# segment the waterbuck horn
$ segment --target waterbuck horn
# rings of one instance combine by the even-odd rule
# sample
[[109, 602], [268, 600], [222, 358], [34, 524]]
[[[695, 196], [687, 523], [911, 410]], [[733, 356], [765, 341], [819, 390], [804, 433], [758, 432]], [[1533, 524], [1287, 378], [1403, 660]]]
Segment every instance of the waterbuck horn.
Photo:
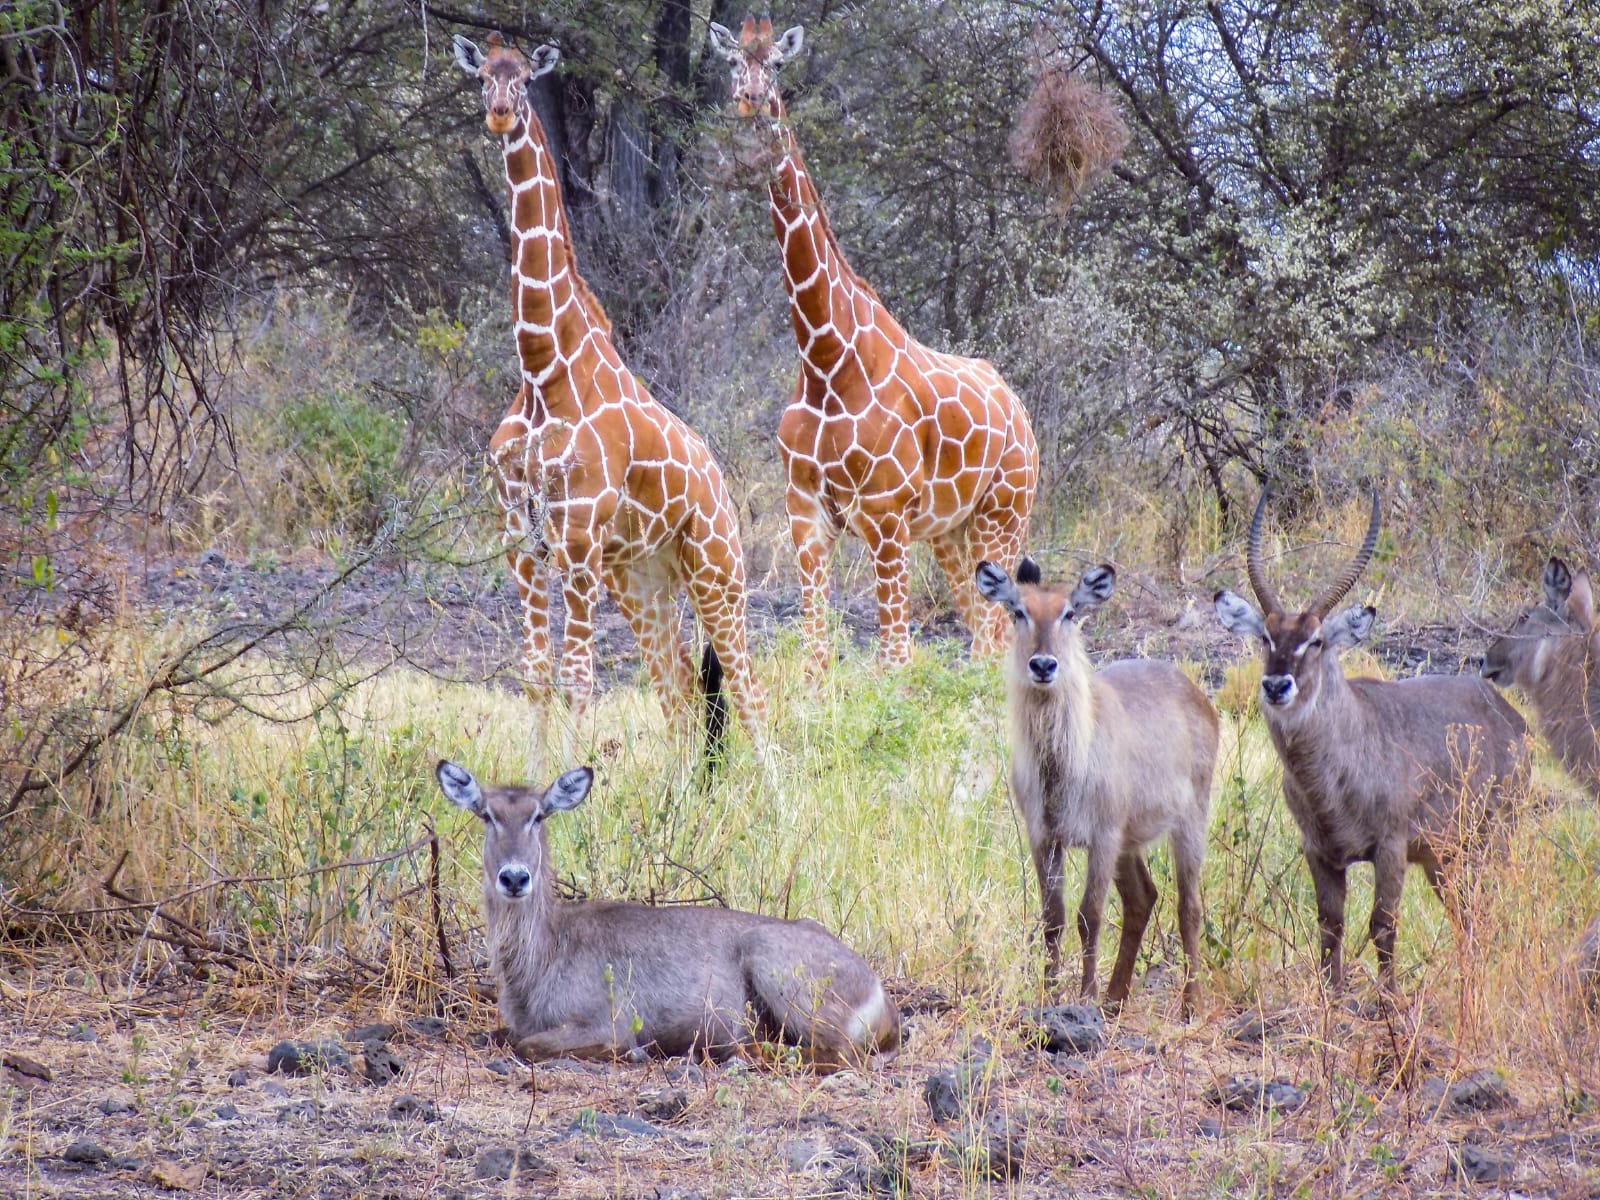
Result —
[[1367, 533], [1360, 548], [1337, 580], [1321, 593], [1308, 609], [1320, 619], [1324, 618], [1352, 587], [1374, 552], [1381, 522], [1381, 502], [1378, 492], [1374, 489], [1371, 502], [1371, 513]]
[[1264, 487], [1255, 509], [1249, 529], [1247, 544], [1247, 575], [1253, 590], [1266, 613], [1281, 615], [1284, 611], [1265, 575], [1260, 559], [1260, 547], [1263, 518], [1270, 489]]

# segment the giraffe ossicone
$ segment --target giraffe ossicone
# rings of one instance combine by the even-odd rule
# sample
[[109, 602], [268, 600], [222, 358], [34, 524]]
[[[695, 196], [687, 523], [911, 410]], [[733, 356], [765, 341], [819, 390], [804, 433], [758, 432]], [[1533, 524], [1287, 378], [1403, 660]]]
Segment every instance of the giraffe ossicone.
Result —
[[765, 703], [747, 648], [745, 570], [736, 511], [720, 470], [700, 436], [655, 400], [619, 357], [605, 313], [578, 271], [555, 162], [529, 96], [528, 84], [555, 67], [560, 52], [546, 45], [526, 57], [493, 34], [484, 50], [458, 34], [453, 40], [455, 61], [482, 83], [487, 127], [501, 138], [513, 230], [512, 309], [523, 383], [490, 442], [488, 458], [502, 512], [502, 537], [523, 610], [523, 673], [537, 701], [549, 696], [553, 664], [549, 619], [550, 574], [559, 573], [568, 617], [557, 680], [575, 712], [584, 710], [593, 691], [593, 617], [603, 583], [629, 620], [662, 703], [675, 720], [691, 722], [696, 679], [679, 626], [676, 596], [683, 588], [722, 669], [735, 711], [759, 743]]
[[985, 558], [1011, 571], [1022, 551], [1038, 480], [1038, 450], [1025, 407], [989, 362], [932, 351], [910, 336], [850, 265], [838, 245], [787, 118], [776, 73], [805, 43], [800, 25], [776, 37], [770, 16], [747, 16], [738, 35], [718, 23], [710, 24], [710, 46], [730, 64], [732, 99], [738, 114], [776, 142], [768, 186], [772, 224], [782, 251], [791, 320], [800, 355], [800, 375], [777, 432], [787, 477], [786, 506], [802, 578], [802, 633], [811, 674], [825, 669], [831, 656], [826, 627], [829, 558], [839, 537], [847, 531], [862, 537], [872, 557], [879, 611], [879, 658], [888, 665], [901, 665], [911, 657], [907, 552], [912, 541], [929, 541], [962, 616], [973, 633], [975, 654], [997, 654], [1007, 642], [1005, 615], [978, 605], [973, 580], [974, 564]]

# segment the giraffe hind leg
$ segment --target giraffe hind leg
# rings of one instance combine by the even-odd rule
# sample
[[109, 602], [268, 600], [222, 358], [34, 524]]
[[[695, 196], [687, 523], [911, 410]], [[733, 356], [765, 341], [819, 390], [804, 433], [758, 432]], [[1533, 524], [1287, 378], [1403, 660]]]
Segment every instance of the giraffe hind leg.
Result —
[[718, 661], [734, 711], [752, 738], [759, 741], [765, 722], [765, 696], [754, 671], [747, 640], [747, 602], [742, 580], [734, 573], [703, 565], [690, 578], [688, 588], [690, 600], [707, 640]]
[[668, 568], [658, 559], [613, 566], [608, 575], [608, 586], [635, 634], [653, 685], [671, 723], [685, 733], [693, 723], [694, 674], [686, 645], [680, 635], [674, 583]]
[[[973, 565], [982, 560], [993, 562], [1009, 573], [1014, 572], [1025, 545], [1028, 522], [1027, 512], [1016, 504], [1001, 502], [990, 496], [975, 511], [967, 529], [969, 560]], [[999, 605], [986, 605], [986, 611], [975, 615], [973, 627], [973, 656], [984, 656], [1002, 652], [1009, 641], [1010, 623], [1004, 610]]]
[[974, 582], [976, 563], [971, 551], [967, 528], [963, 526], [934, 538], [930, 543], [937, 562], [945, 575], [957, 613], [976, 637], [982, 621], [986, 619], [986, 605], [979, 605]]

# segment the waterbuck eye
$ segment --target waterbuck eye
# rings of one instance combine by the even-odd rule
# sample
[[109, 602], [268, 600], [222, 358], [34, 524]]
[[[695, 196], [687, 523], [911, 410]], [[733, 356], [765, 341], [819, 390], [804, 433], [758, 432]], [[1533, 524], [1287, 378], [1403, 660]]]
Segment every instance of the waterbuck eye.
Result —
[[1309, 648], [1316, 649], [1322, 648], [1324, 644], [1323, 638], [1319, 636], [1311, 639], [1308, 644]]
[[1063, 610], [1063, 611], [1058, 619], [1061, 624], [1069, 623], [1075, 619], [1075, 610], [1069, 607]]

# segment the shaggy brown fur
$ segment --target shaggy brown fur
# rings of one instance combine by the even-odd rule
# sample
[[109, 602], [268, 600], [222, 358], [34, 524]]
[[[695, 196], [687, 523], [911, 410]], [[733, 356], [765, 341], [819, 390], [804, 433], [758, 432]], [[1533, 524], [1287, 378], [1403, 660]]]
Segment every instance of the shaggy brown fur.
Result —
[[1212, 778], [1218, 743], [1218, 717], [1204, 694], [1174, 663], [1125, 659], [1094, 671], [1082, 642], [1080, 620], [1112, 594], [1116, 574], [1108, 564], [1090, 569], [1075, 588], [1042, 586], [1033, 561], [1023, 558], [1016, 584], [994, 563], [981, 562], [975, 575], [980, 594], [1012, 615], [1015, 633], [1007, 667], [1013, 793], [1024, 822], [1041, 893], [1048, 984], [1054, 990], [1059, 973], [1059, 944], [1065, 924], [1064, 863], [1068, 849], [1086, 848], [1088, 862], [1078, 921], [1083, 958], [1082, 993], [1095, 997], [1098, 941], [1107, 891], [1114, 884], [1123, 902], [1123, 932], [1106, 1000], [1118, 1006], [1129, 993], [1136, 958], [1158, 895], [1143, 852], [1163, 835], [1170, 839], [1177, 888], [1180, 936], [1185, 952], [1183, 1012], [1189, 1015], [1198, 997], [1197, 970], [1202, 912], [1199, 881], [1210, 814]]
[[1025, 102], [1009, 142], [1012, 161], [1027, 177], [1055, 192], [1055, 209], [1063, 213], [1117, 161], [1131, 137], [1115, 99], [1107, 92], [1055, 61], [1041, 67], [1032, 93]]

